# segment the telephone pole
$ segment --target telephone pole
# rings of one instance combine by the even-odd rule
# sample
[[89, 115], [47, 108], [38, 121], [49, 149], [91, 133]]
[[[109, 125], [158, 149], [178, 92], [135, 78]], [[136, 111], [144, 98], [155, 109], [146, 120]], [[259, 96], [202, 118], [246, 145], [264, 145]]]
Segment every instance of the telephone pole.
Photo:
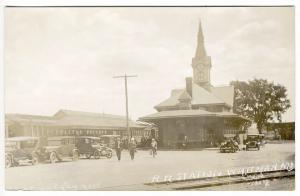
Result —
[[125, 89], [126, 105], [126, 125], [127, 131], [129, 138], [129, 140], [132, 136], [132, 134], [130, 130], [129, 123], [129, 119], [128, 104], [128, 98], [127, 83], [127, 78], [132, 77], [137, 77], [137, 75], [126, 75], [126, 72], [125, 75], [117, 76], [112, 77], [115, 78], [124, 78], [125, 85]]

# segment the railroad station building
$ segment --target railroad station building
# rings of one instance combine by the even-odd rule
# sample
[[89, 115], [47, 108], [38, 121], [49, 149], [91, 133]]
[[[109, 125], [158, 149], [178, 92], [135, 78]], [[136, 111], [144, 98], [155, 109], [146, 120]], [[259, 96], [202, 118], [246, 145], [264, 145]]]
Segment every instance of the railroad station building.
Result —
[[[60, 110], [52, 116], [29, 115], [25, 114], [5, 114], [5, 121], [6, 137], [23, 136], [31, 136], [44, 137], [53, 136], [76, 135], [90, 136], [113, 135], [119, 135], [123, 137], [129, 136], [126, 127], [126, 117], [117, 115], [76, 111], [68, 110]], [[129, 124], [130, 128], [134, 137], [139, 140], [142, 136], [147, 137], [151, 134], [151, 130], [148, 126], [144, 124], [140, 124], [130, 119]]]
[[226, 135], [237, 135], [242, 131], [242, 127], [246, 119], [232, 112], [234, 97], [234, 86], [226, 86], [216, 87], [211, 84], [210, 76], [211, 66], [211, 57], [207, 55], [204, 44], [204, 39], [201, 24], [200, 22], [198, 32], [196, 52], [191, 64], [193, 71], [193, 77], [187, 77], [185, 87], [178, 89], [173, 89], [171, 92], [170, 97], [160, 103], [154, 107], [157, 111], [157, 113], [141, 117], [140, 120], [153, 123], [158, 126], [159, 132], [160, 145], [167, 147], [174, 147], [186, 140], [192, 146], [209, 146], [218, 145]]

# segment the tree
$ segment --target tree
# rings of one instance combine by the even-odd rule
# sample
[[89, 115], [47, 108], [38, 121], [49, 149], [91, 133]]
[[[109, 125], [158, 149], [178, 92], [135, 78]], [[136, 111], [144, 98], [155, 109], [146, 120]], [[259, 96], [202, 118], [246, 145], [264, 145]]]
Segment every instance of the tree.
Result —
[[247, 82], [241, 81], [232, 81], [230, 85], [233, 85], [235, 89], [234, 94], [235, 97], [233, 109], [234, 112], [250, 119], [254, 121], [257, 125], [259, 132], [261, 133], [263, 127], [267, 125], [267, 122], [276, 119], [281, 122], [282, 115], [287, 109], [291, 107], [289, 99], [287, 97], [287, 91], [285, 87], [279, 84], [275, 84], [264, 79], [255, 79]]

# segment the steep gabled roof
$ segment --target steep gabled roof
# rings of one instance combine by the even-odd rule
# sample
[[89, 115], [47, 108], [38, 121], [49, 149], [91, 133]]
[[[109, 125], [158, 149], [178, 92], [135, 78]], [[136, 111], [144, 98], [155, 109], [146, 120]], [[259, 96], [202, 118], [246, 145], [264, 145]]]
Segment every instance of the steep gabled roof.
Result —
[[215, 96], [211, 93], [200, 86], [194, 83], [193, 84], [193, 94], [192, 105], [201, 105], [218, 104], [224, 104], [225, 102], [217, 97]]
[[185, 90], [184, 90], [179, 97], [178, 100], [191, 100], [192, 99], [188, 92]]
[[156, 109], [166, 107], [175, 107], [180, 103], [179, 99], [187, 99], [191, 100], [191, 104], [194, 105], [205, 105], [220, 104], [224, 104], [228, 105], [232, 108], [233, 102], [234, 90], [232, 86], [215, 87], [211, 86], [209, 91], [202, 87], [194, 83], [192, 85], [192, 97], [189, 95], [185, 89], [176, 89], [172, 90], [171, 95], [169, 98], [159, 104], [155, 106]]
[[234, 87], [232, 86], [224, 86], [220, 87], [212, 87], [211, 89], [211, 93], [215, 96], [225, 101], [225, 103], [232, 107], [233, 106], [234, 98]]
[[185, 90], [183, 89], [175, 89], [171, 91], [171, 96], [169, 98], [155, 106], [155, 108], [166, 107], [171, 107], [176, 106], [179, 102], [179, 100], [178, 100], [181, 95]]

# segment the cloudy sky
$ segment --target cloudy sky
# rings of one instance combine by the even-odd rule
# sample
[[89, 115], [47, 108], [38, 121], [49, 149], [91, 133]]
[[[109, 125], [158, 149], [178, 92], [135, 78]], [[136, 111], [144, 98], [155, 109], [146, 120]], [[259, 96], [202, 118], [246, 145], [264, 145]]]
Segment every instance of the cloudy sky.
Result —
[[128, 80], [130, 116], [134, 119], [155, 112], [153, 106], [167, 98], [170, 94], [171, 89], [185, 86], [185, 77], [192, 75], [191, 60], [195, 52], [198, 26], [199, 20], [201, 19], [205, 40], [206, 49], [212, 60], [211, 80], [213, 85], [225, 85], [234, 80], [247, 80], [255, 78], [262, 78], [279, 83], [287, 87], [292, 107], [284, 116], [284, 121], [294, 121], [295, 107], [294, 14], [294, 8], [277, 8], [273, 7], [265, 8], [231, 8], [227, 7], [215, 8], [144, 8], [106, 8], [102, 7], [72, 8], [5, 8], [5, 103], [6, 113], [23, 113], [47, 115], [53, 115], [58, 109], [66, 109], [117, 114], [125, 114], [124, 82], [120, 79], [112, 79], [114, 75], [129, 74], [137, 74], [138, 78], [132, 78]]

